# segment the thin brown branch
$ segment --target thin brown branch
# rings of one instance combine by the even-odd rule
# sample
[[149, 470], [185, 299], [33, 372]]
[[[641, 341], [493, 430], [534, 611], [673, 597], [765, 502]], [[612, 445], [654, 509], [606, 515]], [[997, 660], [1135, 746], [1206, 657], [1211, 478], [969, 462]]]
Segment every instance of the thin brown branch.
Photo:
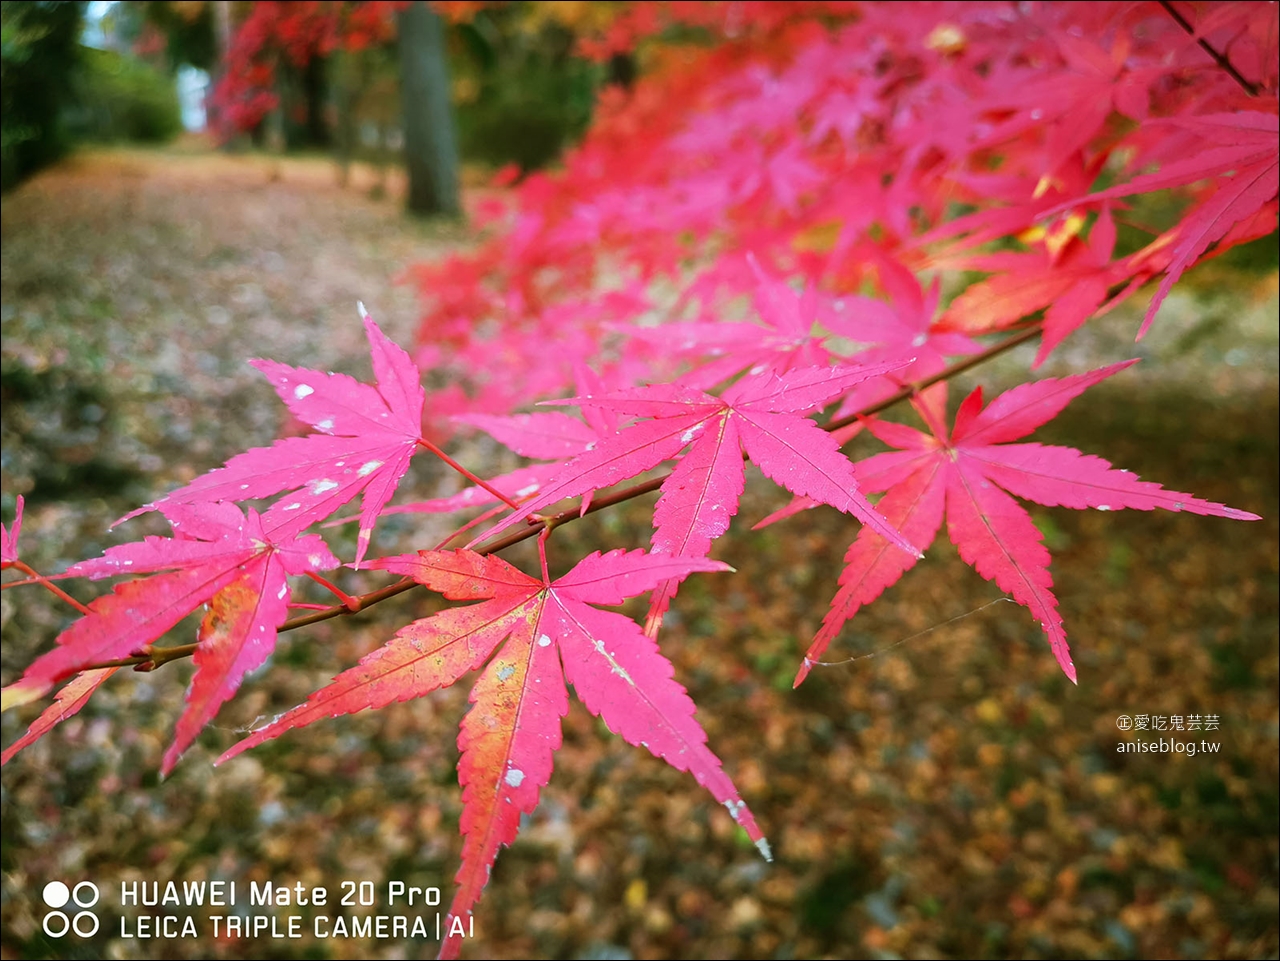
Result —
[[152, 671], [171, 661], [183, 659], [192, 656], [198, 648], [198, 643], [169, 647], [157, 647], [149, 644], [143, 649], [143, 653], [129, 657], [107, 660], [83, 667], [81, 671], [111, 667], [121, 667], [132, 666], [137, 670], [148, 672]]
[[1036, 323], [983, 351], [950, 365], [938, 373], [906, 385], [890, 396], [844, 417], [833, 420], [824, 425], [825, 430], [832, 431], [853, 423], [860, 418], [879, 413], [909, 398], [928, 387], [957, 375], [1030, 340], [1041, 333], [1041, 325]]
[[87, 606], [74, 598], [57, 586], [51, 580], [38, 572], [21, 560], [17, 560], [12, 564], [16, 569], [28, 575], [29, 580], [20, 582], [12, 582], [9, 586], [18, 586], [22, 584], [38, 584], [45, 588], [53, 594], [79, 611], [83, 616], [91, 613]]
[[1257, 96], [1259, 92], [1258, 86], [1244, 78], [1225, 55], [1217, 50], [1202, 37], [1196, 37], [1194, 28], [1173, 6], [1169, 0], [1158, 0], [1159, 4], [1180, 27], [1191, 36], [1195, 38], [1199, 46], [1251, 96]]

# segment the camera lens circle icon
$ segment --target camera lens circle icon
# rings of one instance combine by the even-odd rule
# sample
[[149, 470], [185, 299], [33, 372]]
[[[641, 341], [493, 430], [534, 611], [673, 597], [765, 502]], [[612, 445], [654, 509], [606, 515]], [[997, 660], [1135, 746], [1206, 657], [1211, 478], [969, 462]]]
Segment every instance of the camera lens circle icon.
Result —
[[42, 897], [47, 906], [54, 909], [62, 908], [70, 900], [71, 894], [70, 890], [64, 882], [56, 880], [47, 883], [43, 888]]

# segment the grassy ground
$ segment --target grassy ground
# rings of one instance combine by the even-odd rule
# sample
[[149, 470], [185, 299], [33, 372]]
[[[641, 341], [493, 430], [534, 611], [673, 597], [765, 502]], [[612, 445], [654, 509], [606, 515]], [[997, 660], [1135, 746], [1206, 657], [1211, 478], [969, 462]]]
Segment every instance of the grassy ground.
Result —
[[[1126, 311], [1069, 342], [1044, 373], [1061, 373], [1137, 355], [1146, 362], [1079, 400], [1036, 439], [1079, 447], [1168, 486], [1265, 515], [1253, 525], [1187, 515], [1037, 510], [1082, 683], [1065, 682], [1027, 611], [1005, 602], [945, 544], [846, 629], [830, 656], [862, 659], [818, 671], [795, 693], [789, 682], [829, 600], [852, 523], [819, 511], [755, 534], [748, 524], [780, 503], [775, 489], [752, 482], [736, 527], [717, 552], [740, 573], [695, 579], [680, 594], [665, 645], [719, 754], [774, 844], [776, 863], [764, 865], [694, 781], [619, 741], [575, 704], [551, 783], [515, 845], [500, 856], [465, 953], [472, 957], [1276, 957], [1277, 939], [1277, 351], [1275, 274], [1217, 262], [1193, 272], [1141, 346], [1131, 343], [1138, 317]], [[83, 156], [5, 198], [1, 271], [4, 514], [26, 492], [23, 556], [47, 571], [108, 547], [107, 522], [159, 492], [276, 435], [281, 408], [245, 359], [254, 355], [368, 376], [354, 302], [362, 299], [391, 335], [407, 344], [416, 322], [413, 293], [392, 283], [399, 268], [465, 241], [464, 234], [400, 220], [394, 202], [336, 188], [324, 162], [116, 152]], [[447, 902], [459, 853], [455, 738], [466, 689], [298, 731], [216, 771], [208, 763], [257, 720], [289, 708], [422, 610], [422, 598], [402, 598], [352, 623], [328, 623], [284, 638], [271, 671], [251, 678], [163, 784], [155, 773], [183, 700], [187, 666], [112, 681], [79, 716], [4, 767], [2, 957], [225, 958], [417, 957], [435, 950], [431, 939], [341, 940], [292, 940], [213, 938], [206, 908], [197, 939], [123, 937], [117, 907], [120, 882], [217, 879], [325, 886], [336, 899], [344, 880], [440, 886]], [[5, 592], [3, 679], [8, 684], [66, 623], [67, 613], [33, 593]], [[94, 880], [104, 889], [104, 929], [92, 939], [44, 935], [40, 887], [49, 879]], [[1175, 736], [1219, 745], [1200, 755], [1118, 753], [1117, 715], [1217, 716], [1218, 729]], [[645, 544], [644, 509], [603, 514], [564, 530], [567, 550]], [[1024, 356], [976, 373], [993, 390], [1017, 381]], [[413, 529], [390, 524], [379, 549], [409, 549]], [[4, 714], [3, 744], [13, 742], [35, 711]], [[434, 491], [439, 475], [423, 471], [407, 496]]]

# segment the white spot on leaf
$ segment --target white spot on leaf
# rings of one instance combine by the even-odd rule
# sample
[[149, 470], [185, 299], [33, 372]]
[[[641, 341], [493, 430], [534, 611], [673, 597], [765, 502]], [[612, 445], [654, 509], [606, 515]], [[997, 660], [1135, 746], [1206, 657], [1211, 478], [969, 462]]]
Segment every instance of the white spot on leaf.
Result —
[[551, 643], [551, 639], [547, 634], [543, 634], [539, 636], [537, 644], [541, 647], [548, 647]]
[[373, 460], [365, 463], [357, 472], [359, 476], [364, 477], [381, 467], [384, 462], [377, 460]]
[[518, 787], [523, 781], [526, 775], [520, 769], [512, 768], [506, 774], [504, 778], [506, 784], [512, 787]]
[[297, 399], [301, 400], [314, 393], [314, 388], [304, 384], [299, 384], [294, 390], [294, 394]]
[[323, 479], [309, 482], [309, 486], [313, 494], [319, 495], [338, 488], [339, 484], [329, 479]]

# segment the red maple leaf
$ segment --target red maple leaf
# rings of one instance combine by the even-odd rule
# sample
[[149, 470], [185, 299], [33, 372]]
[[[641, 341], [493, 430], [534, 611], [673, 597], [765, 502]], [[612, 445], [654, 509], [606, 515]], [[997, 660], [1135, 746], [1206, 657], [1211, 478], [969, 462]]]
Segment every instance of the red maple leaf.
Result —
[[[656, 385], [556, 402], [603, 408], [620, 415], [651, 417], [618, 432], [577, 457], [527, 505], [483, 536], [489, 537], [544, 506], [619, 483], [652, 468], [689, 448], [662, 486], [662, 493], [654, 512], [653, 552], [686, 557], [705, 557], [713, 541], [727, 530], [744, 488], [744, 452], [766, 475], [793, 493], [853, 514], [905, 550], [915, 551], [871, 506], [858, 488], [851, 464], [840, 451], [838, 441], [803, 415], [856, 384], [902, 366], [902, 362], [858, 367], [807, 367], [780, 374], [770, 370], [752, 372], [718, 397], [690, 387]], [[655, 634], [676, 587], [674, 580], [654, 591], [647, 631]]]
[[[868, 457], [856, 465], [858, 480], [868, 492], [888, 491], [876, 506], [919, 549], [929, 546], [946, 514], [950, 536], [965, 561], [1031, 611], [1044, 630], [1060, 667], [1073, 682], [1077, 681], [1048, 571], [1050, 557], [1030, 516], [1005, 491], [1044, 505], [1105, 510], [1159, 508], [1254, 521], [1259, 516], [1163, 488], [1075, 449], [1031, 443], [1008, 444], [1047, 422], [1087, 388], [1137, 362], [1126, 361], [1080, 375], [1025, 384], [1003, 393], [983, 411], [981, 388], [975, 389], [959, 407], [949, 439], [941, 424], [945, 393], [937, 391], [935, 403], [916, 406], [933, 430], [929, 435], [900, 424], [873, 422], [868, 426], [882, 441], [901, 450]], [[796, 676], [797, 687], [848, 619], [899, 579], [916, 562], [913, 556], [892, 548], [876, 531], [864, 527], [847, 551], [838, 593]]]
[[[700, 298], [705, 319], [657, 326], [619, 325], [626, 335], [661, 348], [667, 356], [705, 362], [680, 378], [680, 384], [707, 390], [750, 367], [768, 367], [780, 373], [800, 367], [830, 365], [832, 355], [823, 345], [824, 334], [815, 329], [818, 324], [833, 330], [840, 323], [845, 305], [840, 299], [825, 295], [810, 283], [799, 294], [781, 277], [767, 273], [751, 253], [741, 257], [724, 257], [687, 288], [685, 299]], [[722, 287], [733, 297], [749, 287], [760, 323], [712, 319], [723, 307], [715, 302]]]
[[200, 627], [194, 659], [196, 670], [173, 743], [163, 758], [162, 773], [171, 770], [184, 750], [238, 688], [245, 674], [261, 665], [274, 648], [277, 629], [287, 618], [288, 576], [339, 566], [319, 536], [291, 537], [266, 530], [263, 521], [252, 509], [246, 517], [234, 504], [163, 504], [177, 537], [154, 537], [108, 549], [103, 557], [78, 563], [68, 570], [68, 576], [100, 577], [151, 573], [155, 576], [124, 582], [89, 604], [88, 611], [57, 638], [58, 647], [38, 658], [6, 692], [25, 701], [42, 695], [60, 680], [102, 662], [147, 652], [147, 646], [203, 604], [209, 607]]
[[361, 307], [363, 320], [370, 346], [377, 387], [361, 383], [346, 375], [297, 368], [267, 360], [250, 361], [267, 377], [292, 414], [319, 431], [303, 437], [283, 438], [268, 448], [253, 448], [153, 503], [127, 515], [124, 519], [167, 504], [251, 500], [290, 490], [294, 492], [276, 502], [263, 517], [266, 525], [283, 535], [300, 533], [364, 491], [356, 560], [357, 567], [366, 552], [376, 519], [394, 492], [416, 450], [429, 446], [423, 438], [421, 422], [425, 398], [419, 371], [405, 351], [386, 337]]
[[101, 684], [119, 669], [115, 667], [83, 671], [58, 692], [53, 703], [40, 714], [32, 723], [25, 734], [0, 754], [0, 766], [6, 763], [21, 750], [33, 743], [58, 724], [78, 713]]
[[1212, 243], [1223, 240], [1233, 226], [1254, 216], [1264, 205], [1277, 197], [1277, 169], [1280, 162], [1276, 147], [1280, 119], [1273, 113], [1242, 111], [1165, 120], [1201, 136], [1212, 145], [1192, 156], [1165, 164], [1157, 172], [1138, 176], [1129, 182], [1088, 196], [1090, 202], [1191, 185], [1202, 180], [1213, 179], [1217, 189], [1170, 231], [1173, 247], [1165, 276], [1151, 302], [1138, 336], [1145, 334], [1161, 304], [1175, 282]]
[[1153, 66], [1131, 69], [1128, 65], [1132, 44], [1123, 31], [1119, 32], [1107, 49], [1095, 40], [1078, 37], [1065, 30], [1054, 32], [1053, 38], [1065, 63], [1065, 68], [1024, 82], [1007, 94], [1009, 106], [1019, 108], [1020, 116], [1006, 125], [1007, 129], [1025, 126], [1031, 129], [1048, 127], [1047, 157], [1049, 174], [1091, 142], [1102, 129], [1113, 109], [1136, 121], [1145, 120], [1149, 109], [1149, 86], [1159, 78], [1159, 69]]
[[[462, 830], [466, 838], [448, 923], [474, 910], [500, 848], [514, 841], [522, 815], [536, 808], [540, 789], [550, 778], [553, 754], [561, 742], [560, 719], [568, 710], [566, 680], [589, 710], [630, 743], [643, 747], [678, 770], [691, 772], [728, 810], [769, 859], [769, 847], [717, 757], [709, 750], [692, 701], [673, 677], [674, 667], [630, 618], [592, 608], [590, 604], [614, 604], [694, 571], [728, 570], [720, 562], [623, 551], [589, 555], [553, 584], [544, 569], [541, 578], [532, 578], [497, 557], [461, 550], [451, 552], [431, 551], [376, 560], [369, 566], [407, 575], [452, 600], [490, 600], [446, 610], [403, 627], [393, 639], [297, 707], [226, 752], [219, 763], [284, 732], [326, 718], [412, 699], [451, 684], [486, 661], [506, 641], [474, 686], [458, 740], [460, 783], [464, 786]], [[455, 957], [459, 940], [451, 937], [441, 946], [441, 957]]]
[[1063, 340], [1096, 313], [1106, 299], [1110, 285], [1127, 278], [1128, 261], [1113, 265], [1111, 259], [1116, 237], [1116, 226], [1105, 205], [1090, 231], [1087, 242], [1077, 236], [1084, 219], [1068, 217], [1043, 232], [1035, 249], [1025, 253], [1007, 252], [954, 259], [952, 265], [996, 271], [995, 275], [970, 286], [953, 301], [941, 323], [946, 327], [977, 334], [1002, 329], [1042, 308], [1045, 312], [1041, 342], [1033, 365], [1038, 367]]

